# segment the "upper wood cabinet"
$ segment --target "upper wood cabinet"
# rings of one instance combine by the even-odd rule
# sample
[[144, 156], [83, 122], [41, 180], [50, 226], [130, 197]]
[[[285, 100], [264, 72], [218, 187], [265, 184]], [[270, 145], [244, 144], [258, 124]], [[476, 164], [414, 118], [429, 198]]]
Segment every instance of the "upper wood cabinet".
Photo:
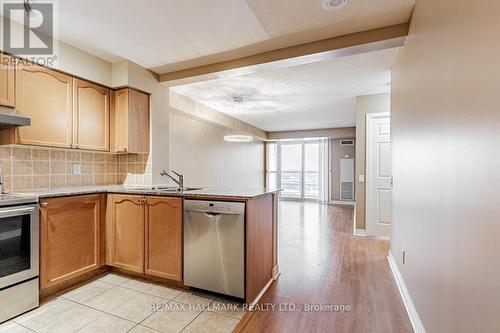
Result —
[[0, 54], [0, 105], [10, 107], [14, 107], [15, 105], [14, 91], [15, 85], [15, 70], [14, 65], [11, 61], [12, 57], [8, 56], [9, 55]]
[[154, 197], [148, 196], [146, 199], [146, 254], [145, 273], [151, 275], [162, 277], [182, 282], [182, 198]]
[[31, 64], [20, 64], [16, 71], [16, 109], [25, 114], [31, 118], [31, 126], [25, 126], [14, 129], [16, 132], [12, 138], [10, 143], [14, 143], [68, 148], [72, 147], [73, 112], [72, 101], [72, 84], [73, 78], [68, 75], [39, 66]]
[[61, 283], [98, 268], [104, 264], [104, 252], [104, 237], [101, 238], [101, 231], [104, 226], [103, 209], [103, 197], [98, 194], [90, 195], [48, 199], [41, 200], [40, 220], [40, 282], [42, 290], [55, 285]]
[[113, 143], [112, 150], [116, 152], [143, 153], [148, 153], [150, 144], [149, 133], [150, 116], [149, 107], [149, 95], [130, 88], [124, 88], [119, 90], [115, 91], [114, 96], [112, 139]]
[[16, 68], [15, 83], [16, 109], [31, 118], [31, 125], [1, 130], [0, 135], [0, 144], [23, 144], [67, 148], [75, 148], [104, 151], [110, 151], [110, 90], [99, 85], [64, 74], [54, 70], [28, 63], [20, 63]]
[[106, 261], [108, 265], [139, 273], [144, 273], [144, 196], [108, 194], [106, 225], [107, 235], [106, 239], [107, 249]]
[[110, 102], [110, 93], [109, 89], [103, 87], [80, 79], [74, 79], [73, 90], [73, 107], [74, 111], [73, 124], [73, 141], [77, 148], [83, 149], [109, 151], [109, 144], [110, 114], [109, 110]]

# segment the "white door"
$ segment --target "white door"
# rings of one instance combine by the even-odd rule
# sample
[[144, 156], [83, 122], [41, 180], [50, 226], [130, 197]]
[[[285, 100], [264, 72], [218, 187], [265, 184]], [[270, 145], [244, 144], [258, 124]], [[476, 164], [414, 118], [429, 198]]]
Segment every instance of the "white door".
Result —
[[375, 236], [389, 237], [390, 233], [391, 213], [391, 195], [392, 191], [391, 162], [390, 129], [390, 113], [373, 113], [367, 114], [366, 121], [366, 224], [366, 234]]

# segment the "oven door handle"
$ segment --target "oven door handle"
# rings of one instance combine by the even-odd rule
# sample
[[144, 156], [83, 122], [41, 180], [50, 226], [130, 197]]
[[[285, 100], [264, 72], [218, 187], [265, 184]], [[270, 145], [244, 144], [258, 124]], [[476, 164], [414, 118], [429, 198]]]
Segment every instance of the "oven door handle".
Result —
[[35, 208], [33, 207], [24, 207], [20, 208], [16, 208], [2, 209], [0, 211], [0, 218], [5, 217], [13, 216], [14, 215], [23, 215], [26, 213], [31, 213], [35, 212]]

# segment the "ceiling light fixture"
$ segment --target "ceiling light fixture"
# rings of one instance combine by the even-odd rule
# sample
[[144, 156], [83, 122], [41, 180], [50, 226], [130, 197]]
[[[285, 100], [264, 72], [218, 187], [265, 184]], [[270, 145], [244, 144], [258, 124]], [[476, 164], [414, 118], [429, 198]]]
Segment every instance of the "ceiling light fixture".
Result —
[[348, 1], [349, 0], [322, 0], [322, 6], [324, 10], [328, 11], [332, 11], [337, 10], [344, 6]]
[[[228, 142], [239, 143], [253, 142], [253, 137], [250, 135], [241, 134], [241, 123], [239, 119], [238, 122], [238, 134], [226, 135], [224, 137], [224, 141]], [[241, 96], [234, 96], [233, 98], [233, 102], [240, 104], [244, 102], [244, 98]]]

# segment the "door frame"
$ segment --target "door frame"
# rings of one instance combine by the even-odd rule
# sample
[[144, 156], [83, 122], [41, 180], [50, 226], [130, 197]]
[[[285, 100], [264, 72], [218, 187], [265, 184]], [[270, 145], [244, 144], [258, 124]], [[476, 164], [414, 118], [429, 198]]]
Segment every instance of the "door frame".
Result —
[[[374, 233], [374, 228], [373, 224], [374, 218], [369, 214], [373, 212], [369, 208], [370, 196], [370, 192], [372, 184], [371, 169], [371, 165], [373, 162], [370, 158], [371, 148], [370, 141], [372, 136], [373, 124], [373, 120], [381, 118], [390, 118], [390, 112], [379, 112], [375, 113], [366, 113], [365, 148], [365, 159], [366, 163], [365, 168], [365, 231], [367, 236], [376, 236], [382, 238], [389, 239], [389, 236], [381, 236]], [[392, 182], [392, 175], [391, 177], [391, 184]], [[391, 212], [391, 219], [392, 217], [392, 210]], [[391, 196], [391, 202], [392, 200], [392, 194]]]

